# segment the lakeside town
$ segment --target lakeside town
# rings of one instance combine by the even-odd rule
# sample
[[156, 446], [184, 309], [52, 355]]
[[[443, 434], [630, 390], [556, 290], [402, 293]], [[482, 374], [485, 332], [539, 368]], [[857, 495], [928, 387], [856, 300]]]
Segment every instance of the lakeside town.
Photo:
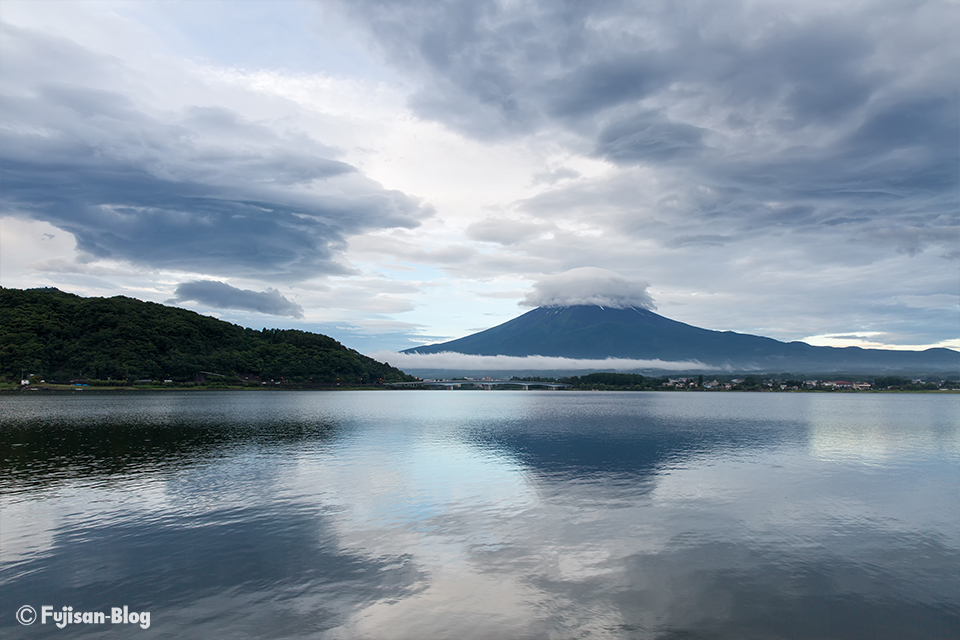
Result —
[[35, 374], [25, 375], [17, 384], [0, 382], [0, 392], [39, 391], [74, 391], [97, 390], [103, 391], [198, 390], [254, 390], [258, 389], [307, 390], [336, 390], [400, 388], [413, 389], [436, 388], [469, 390], [474, 389], [528, 390], [541, 389], [584, 391], [716, 391], [816, 392], [921, 392], [960, 391], [960, 380], [931, 377], [876, 376], [870, 379], [804, 379], [749, 376], [706, 379], [702, 376], [656, 377], [624, 373], [601, 372], [569, 377], [553, 377], [517, 376], [507, 379], [463, 377], [444, 379], [429, 378], [408, 380], [403, 382], [387, 382], [382, 379], [368, 382], [344, 381], [324, 382], [281, 378], [262, 380], [255, 375], [231, 376], [202, 372], [206, 374], [191, 381], [164, 379], [103, 380], [82, 378], [65, 381], [47, 380]]
[[[707, 390], [746, 390], [759, 387], [768, 390], [795, 391], [836, 391], [840, 390], [853, 391], [879, 391], [898, 390], [921, 391], [953, 390], [960, 388], [960, 381], [939, 378], [934, 379], [891, 377], [877, 377], [873, 382], [865, 381], [853, 381], [838, 379], [827, 380], [813, 379], [797, 380], [768, 379], [758, 380], [750, 377], [742, 378], [733, 378], [727, 381], [713, 380], [702, 382], [702, 388]], [[663, 386], [678, 388], [701, 388], [699, 379], [682, 377], [678, 378], [669, 378]]]
[[503, 389], [518, 388], [526, 390], [539, 388], [600, 391], [604, 390], [731, 391], [847, 392], [945, 391], [960, 390], [960, 380], [932, 376], [925, 378], [894, 376], [877, 376], [869, 379], [797, 379], [785, 376], [771, 377], [746, 376], [742, 377], [724, 376], [706, 380], [703, 375], [680, 377], [654, 377], [625, 373], [598, 372], [581, 376], [557, 377], [515, 376], [509, 379], [463, 377], [443, 379], [427, 378], [417, 382], [391, 383], [391, 386], [471, 389]]

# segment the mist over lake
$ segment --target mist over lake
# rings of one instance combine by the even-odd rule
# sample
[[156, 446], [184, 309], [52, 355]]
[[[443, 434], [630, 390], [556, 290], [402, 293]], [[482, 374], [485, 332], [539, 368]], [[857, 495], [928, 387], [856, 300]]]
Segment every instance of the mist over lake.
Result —
[[[5, 638], [64, 637], [407, 638], [949, 638], [960, 634], [960, 396], [925, 394], [713, 394], [517, 391], [253, 392], [5, 396], [0, 399], [2, 521], [0, 631]], [[21, 605], [109, 612], [112, 606], [151, 612], [148, 631], [120, 624], [20, 625], [14, 615]]]

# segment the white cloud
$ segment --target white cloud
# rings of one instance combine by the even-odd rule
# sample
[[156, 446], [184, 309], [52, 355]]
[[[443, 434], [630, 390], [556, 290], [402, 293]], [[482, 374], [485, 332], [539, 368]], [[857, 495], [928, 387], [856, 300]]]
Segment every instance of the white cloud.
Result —
[[801, 340], [813, 346], [834, 347], [847, 347], [852, 346], [867, 349], [877, 349], [907, 351], [917, 351], [935, 348], [946, 348], [960, 350], [960, 339], [949, 339], [931, 343], [919, 344], [898, 344], [888, 342], [889, 338], [888, 332], [864, 331], [839, 334], [819, 334], [806, 337]]
[[368, 355], [375, 359], [403, 369], [443, 369], [469, 371], [483, 370], [496, 371], [524, 371], [535, 370], [550, 371], [573, 370], [603, 370], [628, 371], [640, 369], [659, 369], [667, 371], [704, 370], [718, 369], [703, 364], [697, 361], [673, 361], [611, 358], [601, 359], [580, 359], [546, 356], [490, 356], [470, 355], [453, 352], [445, 352], [432, 354], [400, 353], [389, 351], [380, 351]]
[[652, 310], [657, 309], [648, 291], [649, 283], [628, 279], [614, 271], [593, 267], [580, 267], [543, 279], [533, 285], [533, 291], [527, 293], [520, 305], [534, 307], [545, 307], [591, 305], [620, 309], [634, 307]]

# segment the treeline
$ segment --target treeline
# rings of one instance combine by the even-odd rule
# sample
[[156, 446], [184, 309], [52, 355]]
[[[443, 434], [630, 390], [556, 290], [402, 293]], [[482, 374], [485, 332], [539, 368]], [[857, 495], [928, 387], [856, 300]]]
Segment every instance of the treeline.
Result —
[[638, 374], [602, 372], [583, 375], [559, 378], [555, 381], [571, 385], [575, 389], [618, 390], [629, 390], [660, 389], [669, 380], [665, 378], [648, 377]]
[[364, 356], [327, 336], [298, 330], [250, 329], [185, 310], [119, 296], [111, 298], [85, 298], [50, 288], [24, 290], [0, 288], [0, 377], [15, 380], [22, 374], [40, 376], [50, 382], [85, 378], [100, 380], [166, 379], [183, 382], [214, 374], [221, 378], [251, 377], [299, 383], [330, 383], [367, 384], [382, 381], [411, 381], [416, 379], [398, 369]]
[[[736, 391], [793, 390], [820, 390], [835, 391], [839, 388], [807, 385], [804, 380], [792, 378], [764, 379], [757, 376], [746, 376], [742, 378], [734, 378], [730, 376], [718, 376], [727, 381], [722, 384], [712, 383], [705, 384], [704, 376], [678, 378], [674, 381], [667, 377], [651, 377], [638, 374], [599, 372], [581, 376], [563, 377], [536, 377], [528, 376], [521, 379], [528, 381], [570, 384], [574, 389], [597, 390], [613, 390], [720, 389]], [[895, 376], [879, 376], [872, 379], [870, 387], [875, 390], [923, 391], [960, 388], [960, 383], [955, 380], [947, 380], [939, 382], [927, 382]]]
[[906, 378], [895, 376], [888, 376], [884, 377], [876, 377], [873, 383], [874, 388], [884, 390], [916, 391], [935, 390], [939, 388], [957, 388], [958, 386], [955, 381], [947, 381], [946, 383], [939, 385], [933, 382], [915, 381]]

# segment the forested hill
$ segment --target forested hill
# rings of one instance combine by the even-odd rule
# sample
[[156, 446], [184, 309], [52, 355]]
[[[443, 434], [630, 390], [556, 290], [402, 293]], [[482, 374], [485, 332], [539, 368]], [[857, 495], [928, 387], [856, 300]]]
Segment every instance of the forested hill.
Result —
[[164, 379], [189, 382], [205, 371], [229, 378], [245, 374], [270, 379], [301, 383], [373, 384], [380, 381], [415, 380], [398, 369], [366, 357], [327, 336], [297, 330], [249, 329], [190, 311], [125, 297], [85, 298], [51, 288], [23, 290], [0, 288], [0, 377], [17, 380], [22, 373], [59, 381], [84, 377], [97, 380]]

